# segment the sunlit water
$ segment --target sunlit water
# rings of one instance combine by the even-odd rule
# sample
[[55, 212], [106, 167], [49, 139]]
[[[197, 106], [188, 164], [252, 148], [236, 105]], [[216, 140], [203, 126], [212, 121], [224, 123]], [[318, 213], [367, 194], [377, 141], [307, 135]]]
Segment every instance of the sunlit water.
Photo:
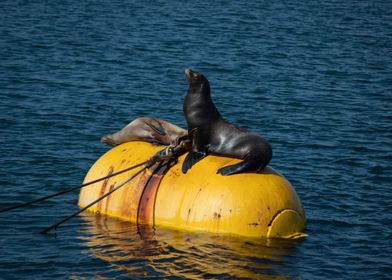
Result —
[[389, 279], [392, 274], [392, 175], [392, 92], [392, 5], [390, 1], [334, 1], [285, 3], [261, 1], [223, 1], [217, 2], [180, 1], [1, 1], [0, 9], [0, 208], [39, 197], [81, 182], [90, 166], [108, 149], [98, 142], [101, 135], [115, 131], [137, 117], [152, 116], [168, 120], [184, 127], [182, 104], [187, 85], [182, 72], [186, 66], [205, 73], [211, 83], [213, 99], [222, 114], [230, 121], [261, 134], [273, 145], [274, 155], [271, 166], [287, 177], [301, 198], [308, 218], [307, 239], [297, 242], [246, 239], [164, 229], [138, 228], [133, 224], [85, 213], [60, 227], [56, 235], [40, 236], [39, 231], [76, 210], [77, 192], [30, 207], [0, 215], [0, 279], [125, 279], [151, 277], [218, 278], [238, 277], [270, 279]]

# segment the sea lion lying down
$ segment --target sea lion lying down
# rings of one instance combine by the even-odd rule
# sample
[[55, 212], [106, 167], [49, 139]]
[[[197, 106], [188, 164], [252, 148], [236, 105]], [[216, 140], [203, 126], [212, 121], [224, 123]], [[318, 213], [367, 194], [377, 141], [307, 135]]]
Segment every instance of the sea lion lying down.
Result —
[[159, 144], [168, 146], [171, 145], [176, 146], [182, 140], [186, 138], [188, 134], [186, 130], [179, 127], [173, 124], [163, 120], [154, 118], [142, 117], [144, 118], [138, 118], [133, 121], [119, 131], [113, 134], [103, 136], [101, 139], [102, 144], [103, 143], [111, 146], [115, 146], [125, 142], [134, 141], [144, 141], [149, 142], [155, 144]]

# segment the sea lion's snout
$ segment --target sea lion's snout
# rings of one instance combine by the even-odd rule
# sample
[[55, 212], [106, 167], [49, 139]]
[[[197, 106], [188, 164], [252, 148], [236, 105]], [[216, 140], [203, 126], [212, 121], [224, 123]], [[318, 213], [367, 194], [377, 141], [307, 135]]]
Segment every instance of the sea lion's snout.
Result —
[[190, 81], [192, 76], [193, 72], [190, 68], [186, 68], [185, 71], [185, 76], [188, 81]]
[[189, 84], [194, 84], [199, 82], [201, 78], [201, 75], [198, 73], [193, 71], [189, 68], [188, 68], [186, 69], [185, 70], [185, 76]]

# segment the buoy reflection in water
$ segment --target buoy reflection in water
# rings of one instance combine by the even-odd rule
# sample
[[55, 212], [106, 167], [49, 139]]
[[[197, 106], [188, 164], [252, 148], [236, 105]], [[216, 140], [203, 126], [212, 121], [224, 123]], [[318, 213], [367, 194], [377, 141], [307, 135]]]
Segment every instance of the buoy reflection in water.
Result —
[[86, 225], [80, 233], [79, 238], [91, 249], [85, 252], [109, 264], [111, 271], [106, 270], [98, 273], [97, 277], [106, 277], [112, 275], [120, 275], [124, 277], [167, 277], [171, 276], [195, 279], [202, 279], [208, 277], [224, 278], [231, 277], [239, 277], [273, 279], [286, 279], [284, 272], [291, 257], [297, 253], [296, 244], [302, 241], [284, 240], [274, 240], [252, 239], [240, 237], [220, 236], [206, 233], [188, 232], [162, 228], [153, 228], [149, 226], [140, 226], [105, 216], [86, 213], [82, 217]]

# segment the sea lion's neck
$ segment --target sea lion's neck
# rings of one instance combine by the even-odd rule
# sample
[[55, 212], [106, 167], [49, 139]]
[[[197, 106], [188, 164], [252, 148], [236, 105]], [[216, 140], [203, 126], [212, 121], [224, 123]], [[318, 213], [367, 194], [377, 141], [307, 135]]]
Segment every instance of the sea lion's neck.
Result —
[[214, 104], [212, 100], [210, 95], [210, 91], [209, 87], [205, 88], [202, 87], [197, 89], [193, 88], [189, 88], [188, 93], [186, 96], [184, 104], [184, 112], [188, 126], [188, 130], [193, 128], [202, 126], [209, 125], [213, 122], [221, 118], [221, 116]]

